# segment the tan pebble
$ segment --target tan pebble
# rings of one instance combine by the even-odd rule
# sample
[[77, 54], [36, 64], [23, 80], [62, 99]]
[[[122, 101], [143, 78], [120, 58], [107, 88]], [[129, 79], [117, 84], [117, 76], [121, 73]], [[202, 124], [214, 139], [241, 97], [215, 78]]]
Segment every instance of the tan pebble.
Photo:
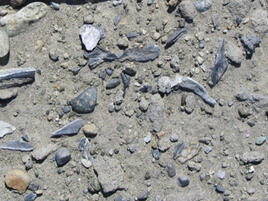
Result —
[[24, 193], [29, 185], [31, 181], [31, 179], [29, 175], [25, 171], [17, 169], [12, 169], [14, 170], [10, 170], [5, 177], [5, 183], [7, 187], [14, 189], [20, 192], [20, 193]]
[[88, 124], [84, 126], [83, 129], [84, 134], [89, 137], [95, 137], [97, 135], [98, 131], [98, 129], [96, 125], [94, 124]]

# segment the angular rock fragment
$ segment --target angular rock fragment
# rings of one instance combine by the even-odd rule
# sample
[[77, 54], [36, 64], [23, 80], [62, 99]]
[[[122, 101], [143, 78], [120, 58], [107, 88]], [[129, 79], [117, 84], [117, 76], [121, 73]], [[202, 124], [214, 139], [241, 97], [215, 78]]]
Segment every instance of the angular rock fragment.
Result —
[[45, 3], [41, 2], [34, 2], [30, 4], [29, 4], [17, 12], [18, 13], [8, 15], [0, 19], [0, 24], [1, 26], [5, 26], [6, 31], [10, 37], [16, 36], [17, 35], [25, 30], [30, 24], [39, 20], [45, 16], [49, 8]]
[[211, 79], [213, 84], [212, 87], [214, 87], [218, 82], [224, 74], [226, 71], [228, 67], [228, 63], [225, 57], [224, 52], [224, 41], [221, 37], [219, 40], [219, 47], [216, 56], [216, 60], [214, 66], [211, 70]]
[[187, 29], [186, 31], [186, 28], [181, 28], [183, 29], [178, 29], [171, 33], [168, 38], [166, 43], [165, 48], [169, 48], [171, 46], [175, 43], [176, 43], [176, 42], [182, 35], [182, 34], [186, 33]]
[[97, 66], [104, 62], [110, 62], [115, 60], [119, 57], [118, 56], [106, 50], [99, 46], [96, 46], [92, 52], [89, 52], [85, 51], [84, 56], [88, 61], [88, 66], [92, 69], [96, 68]]
[[110, 90], [108, 89], [113, 89], [117, 87], [119, 84], [120, 86], [120, 80], [118, 78], [114, 78], [110, 80], [109, 81], [106, 86], [106, 89]]
[[196, 10], [198, 10], [200, 12], [204, 12], [210, 9], [212, 5], [212, 1], [210, 0], [196, 0], [194, 3]]
[[71, 100], [71, 104], [72, 108], [75, 112], [84, 114], [85, 113], [90, 113], [94, 111], [97, 101], [97, 92], [96, 87], [91, 87], [87, 89], [78, 96], [75, 98]]
[[35, 69], [33, 68], [12, 68], [10, 69], [0, 70], [0, 89], [8, 88], [13, 87], [19, 86], [33, 82], [35, 78]]
[[268, 14], [267, 10], [261, 9], [256, 9], [252, 14], [250, 18], [255, 31], [259, 33], [263, 33], [264, 34], [268, 32]]
[[183, 150], [184, 148], [184, 143], [183, 142], [179, 143], [180, 144], [175, 145], [173, 153], [173, 159], [176, 160], [179, 156]]
[[122, 61], [129, 60], [127, 61], [145, 62], [152, 61], [159, 57], [159, 56], [161, 52], [160, 47], [156, 45], [152, 45], [142, 48], [133, 48], [125, 50], [123, 54], [120, 56], [120, 60]]
[[10, 170], [5, 176], [5, 183], [8, 188], [14, 189], [21, 193], [24, 193], [29, 185], [31, 181], [31, 179], [29, 175], [25, 171], [17, 169], [12, 169], [14, 170]]
[[158, 84], [158, 91], [163, 94], [169, 94], [171, 92], [170, 79], [170, 78], [166, 76], [163, 76], [159, 78], [158, 81], [157, 86]]
[[89, 144], [89, 140], [85, 137], [83, 137], [80, 141], [78, 148], [80, 152], [81, 151], [82, 152], [82, 156], [83, 158], [88, 160], [88, 154]]
[[123, 189], [124, 173], [121, 167], [120, 163], [117, 159], [108, 157], [98, 157], [94, 162], [93, 166], [95, 171], [96, 171], [98, 178], [98, 179], [105, 194], [110, 193], [112, 193], [120, 189]]
[[264, 154], [256, 151], [250, 151], [252, 152], [248, 152], [244, 153], [240, 159], [244, 164], [248, 164], [250, 163], [254, 164], [258, 164], [262, 162], [264, 159]]
[[183, 149], [181, 153], [177, 159], [181, 164], [183, 164], [187, 162], [189, 160], [193, 158], [197, 155], [198, 155], [198, 154], [201, 149], [202, 148], [198, 145], [192, 145], [190, 146], [186, 147], [188, 148]]
[[240, 24], [242, 22], [243, 18], [245, 18], [249, 12], [252, 4], [250, 1], [238, 0], [232, 0], [228, 5], [229, 12], [231, 13], [233, 17], [235, 22], [238, 24]]
[[226, 50], [225, 54], [228, 59], [229, 59], [230, 63], [231, 63], [236, 66], [240, 66], [241, 62], [242, 62], [243, 54], [242, 50], [233, 43], [230, 41], [228, 41], [226, 46]]
[[33, 158], [34, 160], [35, 158], [35, 160], [40, 162], [44, 160], [53, 152], [57, 150], [58, 146], [56, 144], [52, 144], [50, 143], [45, 146], [37, 147], [31, 154]]
[[32, 192], [31, 193], [27, 195], [24, 199], [24, 201], [33, 201], [37, 198], [37, 194], [36, 194]]
[[252, 33], [248, 32], [248, 33], [244, 35], [241, 37], [241, 41], [246, 51], [248, 57], [250, 58], [255, 51], [256, 47], [258, 47], [259, 46], [261, 42], [260, 38], [256, 35]]
[[78, 133], [79, 131], [83, 126], [84, 125], [83, 120], [79, 119], [77, 119], [68, 124], [56, 131], [52, 133], [52, 137], [56, 137], [64, 135], [74, 135]]
[[190, 23], [193, 22], [194, 18], [197, 16], [197, 12], [194, 5], [191, 0], [186, 0], [182, 1], [179, 5], [179, 10], [182, 16], [186, 21]]
[[206, 90], [201, 84], [194, 80], [188, 77], [184, 77], [180, 75], [176, 75], [176, 77], [172, 80], [171, 80], [169, 84], [172, 89], [180, 88], [180, 89], [192, 92], [201, 97], [203, 100], [204, 101], [211, 106], [214, 107], [216, 103], [216, 101], [208, 95]]
[[161, 131], [163, 126], [164, 112], [164, 103], [160, 95], [157, 94], [152, 96], [151, 101], [149, 108], [149, 118], [152, 124], [152, 127], [153, 131], [157, 132]]
[[101, 189], [101, 187], [97, 177], [95, 173], [94, 172], [93, 168], [90, 168], [88, 172], [88, 181], [89, 185], [88, 188], [89, 192], [93, 194], [99, 192]]
[[130, 84], [130, 76], [122, 72], [120, 74], [123, 84], [123, 97], [125, 97], [126, 91], [127, 87], [128, 88]]
[[16, 151], [27, 152], [32, 151], [33, 149], [32, 145], [31, 145], [28, 143], [23, 142], [20, 140], [13, 140], [15, 141], [10, 141], [5, 143], [0, 146], [1, 149], [6, 150]]
[[3, 121], [0, 121], [0, 138], [2, 138], [6, 135], [8, 134], [12, 134], [16, 129], [15, 127], [8, 123]]
[[80, 29], [80, 37], [83, 44], [87, 51], [92, 51], [97, 45], [101, 37], [101, 32], [95, 26], [87, 24], [84, 24]]

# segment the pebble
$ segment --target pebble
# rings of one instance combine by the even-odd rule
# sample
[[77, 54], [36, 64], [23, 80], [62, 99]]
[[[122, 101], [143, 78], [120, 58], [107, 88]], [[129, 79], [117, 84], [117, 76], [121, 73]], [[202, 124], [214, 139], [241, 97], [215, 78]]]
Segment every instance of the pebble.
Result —
[[80, 29], [80, 34], [81, 40], [83, 44], [87, 51], [91, 51], [96, 47], [98, 43], [101, 38], [101, 34], [100, 30], [96, 27], [92, 25], [86, 24], [84, 24]]
[[222, 184], [217, 184], [216, 187], [216, 192], [220, 193], [224, 193], [225, 191], [225, 190]]
[[252, 151], [250, 152], [245, 152], [240, 159], [244, 164], [248, 164], [251, 163], [253, 164], [257, 164], [261, 163], [264, 159], [264, 153], [261, 153], [256, 151]]
[[255, 193], [255, 189], [253, 188], [248, 188], [247, 192], [249, 195], [253, 195]]
[[159, 160], [160, 158], [160, 153], [158, 149], [153, 149], [152, 151], [152, 155], [155, 160]]
[[89, 113], [93, 112], [97, 103], [97, 91], [96, 87], [90, 87], [84, 91], [78, 96], [76, 98], [72, 99], [70, 103], [71, 103], [72, 108], [75, 112], [83, 114], [85, 113]]
[[57, 62], [59, 60], [59, 56], [56, 54], [54, 50], [50, 50], [49, 53], [49, 57], [52, 61]]
[[158, 94], [152, 95], [150, 105], [148, 110], [149, 112], [149, 118], [152, 124], [152, 127], [153, 131], [157, 132], [161, 131], [164, 123], [164, 102], [160, 95]]
[[112, 78], [114, 79], [109, 80], [106, 86], [106, 89], [111, 90], [109, 89], [113, 89], [120, 85], [120, 79], [116, 78]]
[[98, 157], [94, 162], [93, 167], [96, 172], [98, 176], [98, 179], [102, 187], [103, 192], [105, 193], [109, 193], [114, 192], [118, 189], [122, 189], [123, 185], [124, 177], [124, 172], [121, 168], [120, 161], [114, 158], [108, 157]]
[[241, 37], [241, 41], [245, 49], [248, 56], [250, 56], [255, 52], [255, 48], [256, 48], [260, 45], [261, 41], [259, 37], [256, 35], [250, 32], [249, 32], [245, 34]]
[[45, 3], [41, 2], [33, 2], [24, 7], [17, 12], [13, 14], [10, 14], [5, 16], [0, 19], [0, 24], [5, 27], [5, 29], [9, 36], [12, 37], [17, 35], [24, 31], [26, 27], [30, 25], [34, 22], [36, 22], [42, 18], [46, 15], [49, 9], [49, 8]]
[[226, 44], [226, 49], [225, 53], [226, 57], [230, 60], [232, 64], [239, 66], [242, 62], [243, 57], [243, 53], [241, 49], [242, 48], [236, 47], [238, 46], [233, 43], [234, 42], [228, 41]]
[[179, 184], [181, 187], [185, 187], [189, 185], [190, 181], [190, 180], [188, 176], [179, 176], [178, 178]]
[[32, 168], [33, 167], [33, 163], [29, 155], [24, 155], [22, 158], [22, 162], [24, 163], [26, 170], [28, 170]]
[[265, 136], [261, 136], [259, 137], [258, 137], [255, 143], [255, 144], [259, 146], [263, 145], [266, 141], [266, 137]]
[[174, 177], [176, 175], [176, 171], [174, 165], [172, 163], [168, 163], [166, 167], [167, 172], [169, 177]]
[[31, 193], [27, 195], [24, 199], [24, 201], [33, 201], [37, 198], [37, 194], [36, 194], [32, 192]]
[[0, 138], [2, 138], [6, 135], [11, 134], [17, 129], [15, 127], [8, 123], [3, 121], [0, 121]]
[[196, 9], [200, 12], [204, 12], [210, 9], [212, 5], [212, 1], [210, 0], [196, 0], [194, 3]]
[[57, 164], [58, 167], [62, 166], [69, 162], [71, 159], [71, 155], [68, 149], [63, 147], [59, 149], [58, 149], [55, 156], [55, 160]]
[[188, 169], [191, 171], [195, 172], [199, 172], [201, 169], [201, 164], [191, 161], [190, 160], [187, 164]]
[[197, 12], [195, 7], [192, 1], [190, 0], [186, 0], [182, 1], [179, 5], [179, 9], [183, 18], [189, 23], [193, 22], [194, 18], [197, 16]]
[[206, 146], [204, 150], [205, 153], [207, 154], [211, 152], [212, 151], [212, 147], [208, 146]]
[[51, 134], [53, 138], [54, 137], [57, 137], [65, 135], [73, 135], [78, 134], [79, 131], [83, 126], [84, 125], [83, 120], [79, 119], [77, 119], [73, 121], [56, 131]]
[[24, 193], [29, 185], [31, 181], [31, 179], [27, 172], [18, 169], [14, 169], [9, 171], [8, 172], [5, 176], [5, 183], [7, 187], [14, 189], [21, 193]]
[[179, 138], [177, 134], [172, 134], [170, 137], [170, 141], [174, 143], [175, 142], [177, 142]]
[[85, 136], [90, 137], [92, 138], [97, 136], [98, 132], [98, 130], [99, 130], [95, 124], [91, 123], [92, 124], [87, 124], [82, 128], [83, 132], [85, 135]]
[[8, 35], [5, 31], [1, 30], [0, 31], [0, 63], [2, 63], [2, 61], [9, 53], [10, 48], [9, 45], [9, 39]]
[[170, 148], [170, 144], [169, 143], [170, 141], [168, 137], [166, 136], [163, 137], [162, 136], [158, 142], [158, 148], [161, 152], [165, 152], [166, 151]]
[[144, 136], [144, 142], [147, 144], [151, 142], [151, 134], [149, 132], [145, 138]]
[[82, 160], [81, 158], [81, 163], [84, 167], [88, 169], [89, 168], [92, 166], [92, 162], [89, 160], [83, 158]]
[[85, 16], [84, 19], [84, 24], [93, 24], [94, 22], [94, 17], [93, 16], [89, 14], [90, 15]]
[[55, 144], [50, 143], [43, 146], [38, 146], [31, 154], [34, 160], [39, 161], [39, 162], [44, 160], [53, 152], [57, 150], [58, 146]]
[[149, 106], [149, 102], [143, 97], [142, 96], [140, 103], [139, 104], [139, 108], [141, 111], [146, 112], [147, 111]]
[[225, 171], [221, 170], [219, 170], [216, 174], [217, 177], [222, 180], [225, 178]]

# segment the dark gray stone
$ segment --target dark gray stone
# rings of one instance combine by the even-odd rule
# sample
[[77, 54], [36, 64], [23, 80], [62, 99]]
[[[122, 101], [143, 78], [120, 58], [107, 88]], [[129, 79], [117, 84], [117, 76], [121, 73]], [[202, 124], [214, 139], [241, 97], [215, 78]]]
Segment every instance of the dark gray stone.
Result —
[[248, 56], [251, 57], [252, 55], [255, 51], [256, 47], [258, 47], [259, 46], [261, 42], [260, 38], [256, 35], [252, 33], [248, 32], [248, 33], [244, 35], [241, 37], [241, 41], [245, 49]]
[[175, 145], [173, 153], [173, 159], [176, 160], [177, 159], [184, 148], [184, 142], [182, 142], [180, 143], [176, 145]]
[[91, 70], [92, 69], [96, 68], [96, 67], [104, 62], [110, 62], [115, 60], [118, 59], [118, 56], [110, 52], [99, 46], [96, 46], [93, 51], [89, 52], [85, 51], [84, 53], [84, 57], [88, 60], [88, 64]]
[[174, 177], [176, 175], [176, 171], [174, 165], [172, 163], [168, 163], [166, 169], [169, 177]]
[[132, 68], [126, 67], [123, 71], [123, 73], [128, 75], [132, 77], [134, 77], [136, 74], [136, 70], [135, 70]]
[[129, 60], [127, 61], [145, 62], [152, 61], [159, 57], [159, 56], [161, 52], [160, 47], [156, 45], [152, 45], [142, 48], [133, 48], [125, 50], [123, 54], [120, 56], [120, 60], [122, 61]]
[[108, 89], [113, 89], [120, 85], [120, 80], [118, 78], [114, 78], [110, 80], [109, 81], [106, 86], [106, 90], [107, 89], [110, 90]]
[[79, 119], [77, 119], [68, 124], [56, 131], [52, 133], [52, 137], [58, 137], [64, 135], [74, 135], [78, 133], [79, 131], [83, 126], [84, 125], [83, 120]]
[[72, 100], [71, 101], [71, 105], [73, 110], [78, 113], [90, 113], [94, 111], [97, 101], [97, 92], [96, 87], [90, 87], [84, 91], [78, 96]]
[[37, 197], [37, 195], [35, 193], [31, 192], [31, 193], [27, 195], [24, 199], [24, 201], [34, 201]]
[[33, 146], [31, 144], [23, 142], [20, 140], [15, 140], [13, 141], [9, 141], [1, 145], [0, 148], [4, 150], [19, 151], [24, 152], [28, 152], [33, 150]]
[[145, 190], [141, 193], [140, 194], [137, 198], [138, 201], [143, 201], [147, 200], [147, 199], [149, 196], [149, 192], [147, 189]]
[[82, 139], [81, 139], [78, 147], [79, 151], [83, 152], [82, 153], [82, 157], [85, 159], [88, 159], [88, 153], [89, 145], [89, 141], [86, 137], [82, 137]]
[[62, 166], [69, 162], [71, 159], [71, 155], [68, 149], [63, 147], [59, 149], [58, 149], [55, 156], [55, 160], [58, 167]]
[[115, 17], [114, 20], [114, 26], [117, 26], [119, 23], [121, 19], [121, 16], [119, 15]]
[[216, 103], [216, 101], [208, 95], [206, 90], [201, 84], [194, 80], [188, 77], [185, 77], [177, 74], [175, 78], [169, 82], [171, 89], [177, 89], [177, 88], [188, 91], [192, 92], [202, 98], [204, 102], [205, 102], [211, 106], [214, 107]]
[[13, 87], [20, 86], [33, 82], [35, 79], [35, 69], [33, 68], [13, 68], [9, 69], [6, 69], [0, 70], [0, 89]]
[[214, 87], [218, 82], [224, 74], [226, 71], [228, 67], [228, 63], [225, 57], [224, 46], [224, 41], [221, 37], [219, 40], [219, 47], [216, 56], [216, 60], [214, 66], [211, 70], [211, 79], [213, 84], [212, 87]]
[[127, 87], [128, 88], [130, 84], [130, 79], [129, 75], [126, 74], [122, 72], [120, 74], [123, 84], [123, 97], [125, 97]]
[[186, 33], [187, 29], [185, 28], [181, 28], [183, 29], [178, 29], [171, 33], [168, 38], [166, 42], [165, 49], [166, 47], [166, 49], [170, 47], [174, 44], [175, 44], [178, 39], [182, 36], [182, 34]]
[[181, 187], [185, 187], [189, 185], [190, 181], [190, 180], [188, 176], [179, 176], [178, 178], [179, 184]]

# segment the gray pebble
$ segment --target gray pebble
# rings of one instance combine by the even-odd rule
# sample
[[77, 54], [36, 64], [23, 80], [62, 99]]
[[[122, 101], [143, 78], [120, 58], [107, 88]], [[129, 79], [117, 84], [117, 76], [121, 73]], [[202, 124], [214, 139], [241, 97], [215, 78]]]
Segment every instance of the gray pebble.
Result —
[[258, 137], [256, 141], [256, 145], [260, 145], [259, 146], [265, 143], [266, 141], [266, 137], [265, 136], [262, 136]]
[[211, 152], [212, 151], [212, 147], [208, 146], [206, 146], [204, 150], [205, 153], [207, 154]]
[[174, 165], [172, 163], [168, 163], [167, 167], [166, 168], [167, 172], [169, 177], [174, 177], [176, 175], [176, 171]]
[[183, 150], [184, 148], [184, 143], [182, 142], [180, 143], [176, 145], [175, 145], [173, 154], [173, 158], [175, 161]]
[[27, 195], [24, 199], [24, 201], [34, 201], [36, 199], [37, 195], [35, 193], [31, 192], [31, 193]]
[[224, 193], [225, 191], [225, 190], [222, 184], [217, 184], [216, 188], [216, 192], [220, 193]]
[[177, 134], [172, 134], [170, 137], [170, 141], [173, 142], [177, 142], [179, 138]]
[[185, 187], [189, 185], [190, 181], [189, 177], [185, 176], [179, 176], [178, 179], [179, 183], [181, 187]]
[[157, 160], [161, 159], [160, 158], [160, 153], [158, 149], [153, 149], [152, 154], [153, 158]]
[[225, 177], [225, 171], [219, 170], [216, 174], [216, 175], [218, 178], [223, 180]]
[[120, 86], [120, 80], [118, 78], [114, 78], [112, 79], [107, 83], [106, 88], [106, 89], [110, 90], [108, 89], [113, 89], [117, 87], [119, 84]]
[[196, 9], [200, 12], [204, 12], [210, 9], [212, 5], [212, 1], [210, 0], [196, 0], [194, 3]]
[[56, 151], [55, 159], [58, 167], [61, 166], [65, 165], [66, 163], [70, 161], [71, 157], [71, 155], [67, 148], [61, 147], [63, 148], [58, 149], [57, 153]]

